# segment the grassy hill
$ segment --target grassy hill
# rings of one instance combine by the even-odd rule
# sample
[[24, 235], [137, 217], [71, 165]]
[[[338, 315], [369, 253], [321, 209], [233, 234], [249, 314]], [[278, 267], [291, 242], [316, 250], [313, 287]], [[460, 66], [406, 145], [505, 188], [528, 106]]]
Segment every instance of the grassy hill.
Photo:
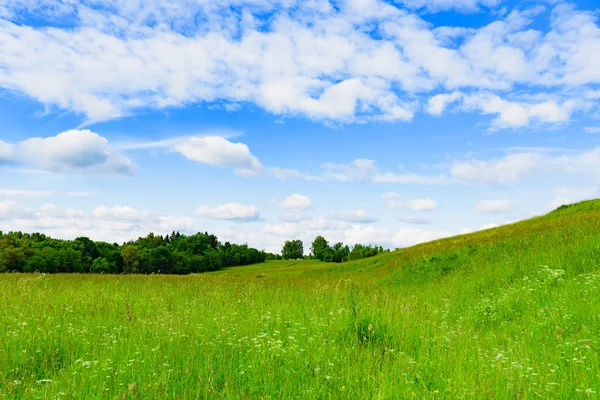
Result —
[[530, 398], [597, 398], [600, 388], [600, 201], [594, 200], [562, 208], [544, 216], [498, 228], [427, 243], [369, 259], [341, 264], [327, 264], [311, 261], [277, 261], [188, 277], [160, 276], [0, 275], [0, 398], [294, 398], [298, 399], [439, 398], [525, 399]]

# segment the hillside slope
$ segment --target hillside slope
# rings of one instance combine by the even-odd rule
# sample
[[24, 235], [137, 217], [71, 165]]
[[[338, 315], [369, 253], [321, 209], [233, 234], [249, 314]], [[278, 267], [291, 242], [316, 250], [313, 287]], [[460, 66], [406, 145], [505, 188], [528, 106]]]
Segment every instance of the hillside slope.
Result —
[[281, 261], [189, 276], [125, 276], [0, 274], [0, 398], [33, 398], [312, 399], [456, 399], [577, 399], [598, 398], [600, 383], [600, 200], [565, 207], [550, 214], [507, 226], [427, 243], [365, 260], [338, 265], [307, 261]]

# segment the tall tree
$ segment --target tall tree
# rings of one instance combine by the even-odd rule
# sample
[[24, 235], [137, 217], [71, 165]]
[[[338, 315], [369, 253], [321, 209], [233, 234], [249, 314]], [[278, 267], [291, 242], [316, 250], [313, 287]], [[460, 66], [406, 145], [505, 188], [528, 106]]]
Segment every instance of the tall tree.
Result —
[[299, 259], [303, 258], [304, 251], [303, 248], [303, 242], [300, 240], [293, 240], [291, 241], [286, 241], [283, 247], [282, 252], [282, 258], [287, 260], [294, 259]]
[[314, 257], [319, 260], [324, 261], [329, 248], [329, 244], [327, 240], [322, 236], [317, 236], [312, 243], [311, 248], [311, 252]]

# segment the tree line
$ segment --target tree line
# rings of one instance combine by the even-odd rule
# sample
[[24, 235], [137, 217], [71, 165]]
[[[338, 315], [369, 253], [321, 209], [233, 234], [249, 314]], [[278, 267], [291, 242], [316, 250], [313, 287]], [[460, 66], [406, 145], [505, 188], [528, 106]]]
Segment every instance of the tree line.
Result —
[[227, 267], [248, 265], [263, 262], [267, 260], [316, 259], [321, 261], [338, 263], [366, 258], [388, 251], [380, 247], [357, 244], [351, 248], [340, 242], [330, 245], [323, 236], [318, 236], [312, 243], [309, 254], [305, 256], [303, 242], [299, 240], [286, 241], [280, 255], [257, 250], [246, 245], [238, 245], [227, 242], [221, 243], [216, 236], [205, 232], [189, 236], [176, 232], [164, 236], [151, 233], [134, 241], [127, 242], [122, 245], [92, 240], [86, 237], [79, 237], [73, 240], [63, 240], [55, 239], [40, 233], [28, 233], [16, 232], [4, 233], [0, 230], [0, 272], [84, 273], [129, 274], [184, 274], [214, 271]]
[[73, 240], [58, 240], [39, 233], [30, 234], [19, 232], [4, 233], [0, 231], [0, 272], [83, 273], [130, 274], [134, 273], [145, 274], [159, 273], [164, 274], [187, 274], [219, 270], [226, 267], [247, 265], [263, 262], [268, 259], [274, 259], [278, 256], [244, 245], [232, 244], [228, 242], [221, 243], [216, 236], [206, 233], [199, 233], [189, 236], [176, 232], [165, 236], [152, 234], [120, 245], [115, 243], [97, 242], [85, 237], [80, 237]]
[[389, 251], [380, 246], [374, 246], [357, 244], [350, 249], [350, 247], [340, 242], [336, 243], [332, 246], [329, 243], [323, 236], [317, 236], [312, 243], [309, 254], [305, 257], [304, 253], [303, 242], [299, 240], [286, 241], [282, 249], [282, 258], [287, 260], [298, 259], [315, 259], [326, 262], [335, 262], [337, 263], [356, 260], [370, 257]]

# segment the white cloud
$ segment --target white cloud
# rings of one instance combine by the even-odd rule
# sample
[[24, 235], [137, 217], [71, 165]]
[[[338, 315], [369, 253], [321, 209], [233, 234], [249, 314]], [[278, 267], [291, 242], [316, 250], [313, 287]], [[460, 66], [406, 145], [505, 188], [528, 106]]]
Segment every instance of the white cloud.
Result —
[[1, 140], [0, 141], [0, 165], [4, 164], [13, 163], [16, 155], [16, 149], [14, 145], [5, 142]]
[[407, 202], [403, 197], [402, 195], [396, 192], [387, 192], [389, 193], [384, 193], [381, 197], [386, 200], [387, 200], [387, 204], [386, 202], [388, 208], [403, 208], [407, 206]]
[[353, 210], [351, 211], [341, 211], [330, 216], [331, 218], [336, 219], [341, 221], [357, 223], [375, 223], [378, 219], [370, 215], [364, 210]]
[[92, 211], [92, 215], [97, 218], [113, 220], [135, 221], [139, 221], [144, 220], [148, 218], [150, 214], [148, 211], [140, 210], [127, 206], [118, 205], [111, 208], [105, 206], [101, 206], [95, 207]]
[[398, 200], [403, 199], [403, 198], [402, 194], [395, 192], [389, 192], [382, 194], [381, 198], [383, 199], [394, 200]]
[[[341, 1], [255, 0], [235, 0], [212, 2], [106, 1], [101, 7], [94, 1], [73, 2], [61, 0], [11, 0], [0, 5], [0, 49], [0, 87], [24, 93], [44, 104], [50, 112], [55, 108], [81, 113], [92, 122], [127, 115], [141, 108], [181, 107], [196, 103], [232, 109], [250, 102], [278, 115], [299, 115], [318, 120], [349, 122], [410, 120], [420, 105], [420, 95], [432, 97], [427, 108], [430, 113], [440, 114], [454, 101], [473, 111], [494, 115], [493, 128], [520, 127], [533, 122], [552, 123], [569, 121], [573, 112], [593, 110], [580, 102], [596, 100], [588, 94], [600, 80], [599, 61], [595, 51], [600, 45], [596, 14], [557, 2], [549, 16], [537, 7], [501, 10], [488, 25], [477, 27], [434, 27], [410, 9], [471, 11], [499, 5], [501, 0], [401, 0], [397, 7], [379, 0]], [[541, 87], [557, 96], [534, 102], [524, 99], [532, 90]], [[561, 98], [565, 88], [575, 88], [576, 99]], [[42, 23], [28, 26], [25, 14]], [[55, 23], [64, 20], [72, 22], [74, 27]], [[440, 93], [451, 97], [433, 97]]]
[[280, 204], [283, 208], [287, 209], [300, 210], [304, 210], [308, 209], [312, 207], [312, 202], [310, 198], [306, 196], [298, 194], [292, 194], [283, 199]]
[[106, 138], [88, 130], [70, 130], [52, 137], [42, 138], [38, 137], [25, 140], [9, 147], [13, 149], [11, 158], [13, 162], [36, 166], [47, 171], [67, 173], [95, 173], [118, 174], [131, 174], [135, 168], [133, 162], [124, 156], [111, 149]]
[[375, 161], [367, 159], [357, 159], [348, 164], [340, 164], [326, 163], [321, 165], [324, 178], [342, 181], [367, 181], [372, 179], [376, 172]]
[[406, 199], [400, 194], [396, 192], [390, 192], [382, 195], [381, 198], [387, 200], [387, 208], [408, 208], [415, 211], [429, 211], [436, 210], [438, 206], [436, 201], [428, 197], [424, 198], [410, 199]]
[[279, 220], [283, 222], [296, 223], [298, 223], [311, 219], [310, 217], [304, 214], [296, 212], [286, 212], [279, 217]]
[[443, 114], [449, 104], [462, 100], [463, 94], [459, 92], [454, 92], [447, 94], [439, 94], [432, 97], [428, 100], [428, 104], [427, 113], [438, 116]]
[[600, 127], [584, 127], [584, 131], [591, 134], [600, 133]]
[[507, 211], [512, 207], [512, 203], [507, 200], [483, 200], [476, 203], [474, 207], [475, 210], [481, 213], [501, 213]]
[[254, 221], [259, 219], [260, 215], [257, 207], [252, 205], [246, 205], [239, 203], [228, 203], [213, 208], [205, 206], [201, 206], [196, 210], [195, 214], [206, 218], [218, 220], [245, 221]]
[[89, 215], [82, 211], [71, 209], [64, 209], [52, 204], [45, 204], [37, 209], [26, 208], [12, 200], [0, 202], [0, 230], [9, 231], [41, 232], [57, 238], [68, 239], [84, 236], [97, 240], [120, 243], [138, 238], [152, 232], [161, 235], [177, 231], [189, 234], [193, 232], [194, 221], [190, 218], [174, 216], [159, 216], [148, 214], [146, 218], [140, 218], [141, 215], [146, 215], [146, 211], [139, 211], [129, 207], [106, 209], [99, 213], [94, 211]]
[[466, 162], [460, 162], [456, 161], [452, 163], [450, 173], [452, 177], [460, 181], [477, 182], [501, 182], [514, 181], [523, 176], [533, 171], [540, 163], [542, 157], [538, 154], [532, 153], [522, 153], [518, 154], [510, 154], [500, 159], [496, 159], [487, 161], [473, 160]]
[[276, 168], [271, 168], [271, 172], [273, 175], [275, 177], [282, 180], [295, 179], [304, 179], [304, 174], [299, 171], [291, 169], [286, 169], [275, 167]]
[[374, 175], [373, 181], [381, 183], [392, 183], [411, 184], [434, 185], [438, 185], [447, 183], [447, 179], [444, 175], [436, 176], [425, 176], [413, 173], [398, 174], [390, 172]]
[[261, 172], [262, 166], [258, 159], [252, 155], [247, 145], [240, 143], [233, 143], [219, 136], [211, 136], [209, 137], [195, 138], [190, 138], [174, 146], [173, 149], [183, 155], [190, 160], [214, 166], [234, 168], [235, 172], [241, 175], [247, 175], [254, 176]]
[[32, 211], [23, 207], [19, 204], [13, 200], [9, 200], [0, 202], [0, 220], [9, 220], [14, 218], [18, 218], [27, 216]]
[[421, 217], [415, 216], [405, 216], [398, 219], [402, 222], [404, 222], [410, 224], [425, 225], [429, 224], [432, 222]]
[[363, 244], [382, 245], [389, 248], [406, 247], [412, 246], [421, 243], [434, 240], [449, 236], [452, 234], [446, 231], [439, 231], [427, 230], [416, 228], [402, 228], [395, 231], [391, 231], [374, 227], [369, 225], [365, 226], [354, 225], [343, 231], [343, 242], [352, 245], [359, 243]]
[[53, 204], [43, 204], [38, 211], [34, 212], [33, 217], [42, 218], [82, 218], [85, 214], [81, 211], [76, 210], [72, 209], [62, 209]]
[[426, 176], [408, 172], [400, 174], [392, 172], [379, 172], [374, 160], [364, 159], [357, 159], [348, 164], [343, 164], [325, 163], [321, 165], [322, 173], [321, 179], [328, 179], [346, 182], [366, 182], [389, 183], [418, 184], [445, 184], [447, 179], [443, 176]]
[[543, 123], [555, 123], [568, 122], [571, 118], [572, 112], [585, 107], [586, 102], [575, 99], [568, 99], [561, 102], [551, 96], [547, 99], [534, 99], [526, 101], [504, 99], [493, 93], [466, 94], [458, 92], [453, 92], [435, 95], [429, 99], [427, 113], [439, 116], [452, 104], [458, 104], [460, 109], [464, 111], [478, 111], [484, 114], [497, 115], [490, 126], [490, 130], [509, 128], [517, 128], [527, 126], [533, 120]]
[[269, 234], [273, 235], [278, 236], [287, 240], [295, 239], [299, 236], [302, 231], [302, 229], [300, 225], [296, 223], [285, 223], [281, 224], [266, 224], [263, 228], [263, 232]]
[[436, 201], [430, 198], [422, 198], [420, 199], [412, 199], [407, 202], [408, 206], [411, 210], [418, 211], [429, 211], [436, 210], [438, 206]]

